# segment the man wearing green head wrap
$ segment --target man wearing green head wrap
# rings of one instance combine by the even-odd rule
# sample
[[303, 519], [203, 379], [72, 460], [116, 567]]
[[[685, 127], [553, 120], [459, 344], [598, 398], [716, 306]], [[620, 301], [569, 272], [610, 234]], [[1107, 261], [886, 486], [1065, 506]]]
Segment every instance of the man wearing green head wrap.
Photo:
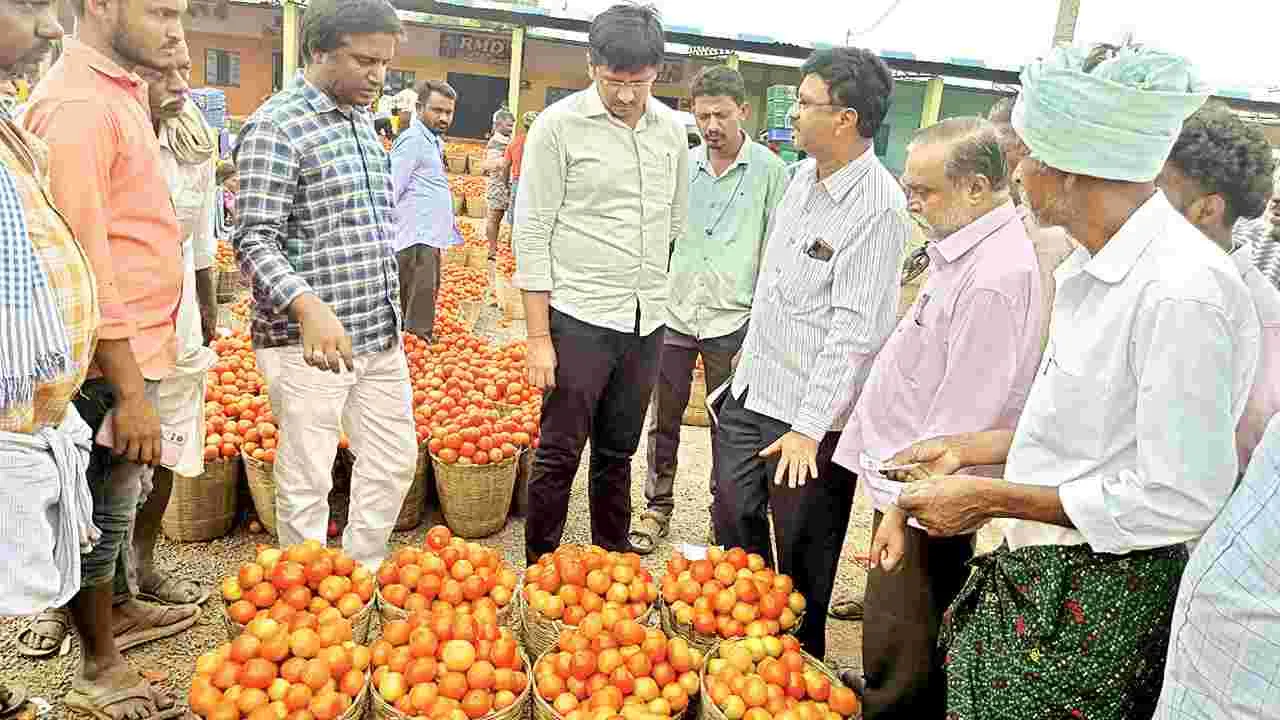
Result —
[[[1154, 183], [1187, 117], [1208, 97], [1185, 59], [1151, 51], [1111, 48], [1090, 54], [1064, 48], [1025, 69], [1012, 125], [1029, 153], [1018, 169], [1026, 202], [1042, 226], [1062, 226], [1080, 246], [1056, 271], [1057, 291], [1048, 346], [1016, 430], [934, 439], [915, 445], [893, 460], [919, 462], [897, 504], [933, 534], [948, 536], [969, 532], [993, 519], [1000, 523], [1005, 542], [995, 552], [975, 559], [973, 575], [945, 616], [940, 643], [946, 654], [948, 718], [990, 720], [1074, 717], [1102, 720], [1150, 718], [1159, 696], [1176, 590], [1188, 556], [1184, 544], [1200, 537], [1226, 502], [1238, 474], [1234, 430], [1245, 406], [1259, 356], [1259, 326], [1249, 292], [1231, 259], [1180, 215]], [[1005, 463], [1004, 480], [953, 474], [962, 467]]]

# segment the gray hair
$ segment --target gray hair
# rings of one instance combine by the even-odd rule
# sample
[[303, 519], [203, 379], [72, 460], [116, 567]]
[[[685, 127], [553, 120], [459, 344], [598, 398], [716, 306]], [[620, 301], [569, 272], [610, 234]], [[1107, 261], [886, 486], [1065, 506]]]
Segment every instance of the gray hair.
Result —
[[515, 122], [515, 118], [513, 113], [505, 107], [499, 109], [493, 114], [492, 121], [495, 125], [502, 122]]
[[959, 117], [946, 119], [916, 132], [911, 141], [911, 145], [943, 143], [950, 147], [944, 170], [946, 177], [954, 183], [965, 177], [981, 175], [987, 178], [993, 191], [999, 192], [1007, 189], [1007, 169], [996, 126], [988, 120], [978, 117]]

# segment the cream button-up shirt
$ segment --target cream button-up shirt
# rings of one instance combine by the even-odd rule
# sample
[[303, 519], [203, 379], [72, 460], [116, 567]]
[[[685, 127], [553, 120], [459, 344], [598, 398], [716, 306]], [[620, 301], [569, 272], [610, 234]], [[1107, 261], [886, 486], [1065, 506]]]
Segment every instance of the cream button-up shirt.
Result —
[[636, 333], [639, 307], [639, 333], [646, 336], [665, 324], [667, 317], [667, 273], [671, 244], [681, 238], [688, 210], [689, 158], [685, 128], [662, 102], [651, 98], [635, 130], [612, 116], [605, 107], [595, 84], [558, 102], [539, 115], [526, 140], [513, 234], [516, 269], [512, 284], [526, 291], [550, 292], [550, 306], [585, 323], [625, 333]]
[[1089, 544], [1094, 552], [1121, 554], [1197, 540], [1225, 504], [1238, 478], [1235, 431], [1250, 392], [1259, 358], [1260, 326], [1251, 295], [1232, 259], [1181, 216], [1160, 192], [1154, 193], [1095, 256], [1080, 247], [1056, 271], [1057, 286], [1049, 342], [1014, 437], [1004, 476], [1011, 482], [1058, 488], [1063, 508], [1077, 529], [1018, 520], [1005, 523], [1005, 538], [1013, 550], [1028, 546]]

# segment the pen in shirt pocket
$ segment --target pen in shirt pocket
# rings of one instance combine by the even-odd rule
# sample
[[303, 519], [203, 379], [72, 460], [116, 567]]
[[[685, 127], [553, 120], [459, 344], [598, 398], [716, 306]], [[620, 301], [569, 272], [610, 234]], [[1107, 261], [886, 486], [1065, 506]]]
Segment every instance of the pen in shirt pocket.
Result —
[[932, 296], [926, 293], [921, 296], [918, 302], [915, 314], [913, 319], [916, 325], [922, 327], [924, 326], [921, 320], [922, 320], [923, 314]]

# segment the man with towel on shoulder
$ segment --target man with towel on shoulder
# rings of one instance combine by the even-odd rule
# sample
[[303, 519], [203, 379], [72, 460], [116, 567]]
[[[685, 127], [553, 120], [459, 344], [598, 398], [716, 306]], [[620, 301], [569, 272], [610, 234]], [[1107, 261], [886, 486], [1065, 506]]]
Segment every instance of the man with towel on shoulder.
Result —
[[[1259, 356], [1259, 325], [1249, 292], [1231, 258], [1185, 219], [1153, 184], [1186, 120], [1209, 96], [1186, 59], [1146, 49], [1105, 47], [1090, 53], [1064, 47], [1025, 68], [1012, 126], [1030, 152], [1017, 169], [1027, 203], [1042, 226], [1062, 226], [1080, 246], [1058, 269], [1054, 319], [1043, 360], [1017, 428], [921, 442], [893, 460], [930, 461], [911, 476], [896, 504], [934, 535], [957, 536], [1003, 517], [1004, 545], [974, 561], [975, 571], [945, 616], [940, 640], [947, 677], [947, 717], [957, 720], [1077, 717], [1101, 720], [1150, 717], [1160, 692], [1175, 596], [1187, 558], [1186, 542], [1199, 538], [1226, 502], [1238, 476], [1234, 431], [1245, 406]], [[1005, 480], [952, 474], [957, 468], [1004, 462]]]

